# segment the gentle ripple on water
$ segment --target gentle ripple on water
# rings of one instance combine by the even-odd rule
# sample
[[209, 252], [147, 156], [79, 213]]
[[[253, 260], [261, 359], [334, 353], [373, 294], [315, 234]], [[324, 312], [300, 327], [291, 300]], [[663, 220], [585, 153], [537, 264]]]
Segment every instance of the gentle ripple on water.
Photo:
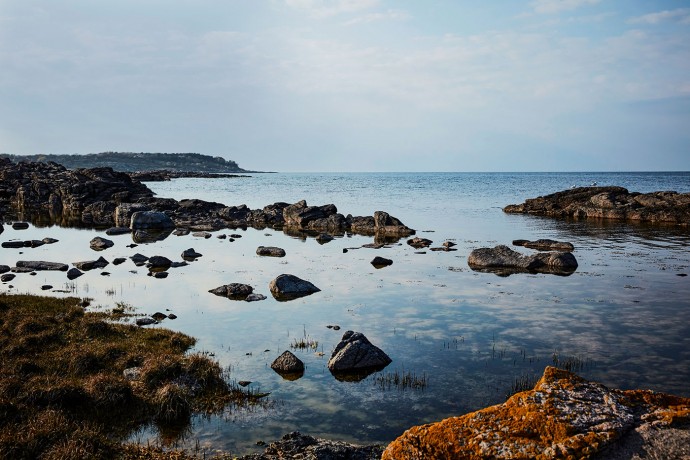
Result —
[[[17, 232], [6, 226], [0, 241], [54, 237], [60, 242], [33, 249], [2, 249], [2, 264], [12, 265], [19, 259], [73, 261], [130, 256], [137, 252], [177, 259], [183, 250], [192, 247], [204, 256], [186, 267], [172, 270], [168, 279], [154, 279], [131, 263], [107, 267], [108, 277], [95, 270], [69, 283], [63, 273], [41, 272], [36, 276], [20, 275], [1, 289], [11, 292], [39, 292], [43, 283], [76, 295], [94, 297], [94, 304], [109, 308], [122, 301], [148, 314], [169, 309], [179, 318], [162, 324], [200, 338], [196, 349], [211, 351], [223, 366], [230, 365], [234, 379], [252, 381], [252, 388], [271, 393], [269, 407], [229, 411], [222, 415], [196, 418], [178, 445], [216, 447], [239, 453], [257, 451], [256, 440], [271, 441], [294, 429], [324, 437], [361, 442], [388, 442], [410, 426], [456, 415], [502, 401], [517, 377], [539, 376], [554, 354], [580, 358], [588, 363], [580, 374], [618, 388], [647, 388], [690, 396], [690, 277], [677, 276], [690, 273], [690, 229], [595, 221], [567, 221], [502, 213], [502, 206], [578, 185], [622, 185], [633, 191], [675, 190], [690, 192], [690, 173], [451, 174], [447, 173], [333, 174], [268, 174], [236, 179], [187, 179], [147, 184], [162, 197], [195, 198], [260, 208], [273, 202], [306, 200], [310, 204], [335, 203], [343, 214], [370, 215], [377, 210], [386, 210], [438, 244], [450, 238], [458, 244], [457, 251], [420, 254], [404, 243], [385, 249], [350, 249], [372, 241], [368, 237], [350, 235], [321, 246], [314, 239], [300, 240], [274, 230], [245, 229], [234, 243], [216, 238], [170, 237], [160, 242], [129, 248], [130, 236], [112, 237], [116, 246], [98, 255], [88, 248], [88, 241], [101, 232], [45, 226]], [[572, 241], [580, 267], [569, 277], [523, 274], [504, 277], [469, 270], [466, 261], [471, 249], [508, 243], [518, 238], [549, 238]], [[325, 368], [329, 354], [346, 329], [359, 330], [394, 359], [384, 372], [411, 372], [429, 377], [425, 390], [382, 390], [376, 383], [377, 373], [360, 382], [339, 382]], [[258, 293], [268, 294], [269, 281], [282, 273], [292, 273], [315, 283], [323, 292], [291, 302], [235, 302], [208, 294], [209, 289], [232, 282], [250, 283]], [[304, 378], [287, 382], [270, 369], [270, 362], [303, 335], [318, 341], [323, 357], [308, 351], [295, 351], [307, 366]], [[260, 258], [254, 252], [258, 245], [282, 246], [288, 254], [284, 259]], [[394, 265], [377, 271], [368, 263], [377, 254], [394, 260]], [[148, 428], [134, 437], [147, 440], [157, 432]], [[343, 327], [339, 333], [325, 327], [330, 323]]]

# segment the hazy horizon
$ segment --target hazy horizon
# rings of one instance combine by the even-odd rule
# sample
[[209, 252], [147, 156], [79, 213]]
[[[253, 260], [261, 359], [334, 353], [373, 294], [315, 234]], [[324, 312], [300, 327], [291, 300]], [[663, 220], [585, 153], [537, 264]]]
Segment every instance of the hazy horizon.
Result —
[[684, 1], [562, 0], [500, 0], [479, 6], [450, 0], [428, 3], [409, 0], [202, 0], [191, 3], [154, 0], [113, 2], [0, 0], [0, 152], [15, 154], [83, 154], [107, 151], [194, 152], [234, 160], [242, 169], [286, 172], [353, 171], [570, 172], [690, 171], [690, 9]]

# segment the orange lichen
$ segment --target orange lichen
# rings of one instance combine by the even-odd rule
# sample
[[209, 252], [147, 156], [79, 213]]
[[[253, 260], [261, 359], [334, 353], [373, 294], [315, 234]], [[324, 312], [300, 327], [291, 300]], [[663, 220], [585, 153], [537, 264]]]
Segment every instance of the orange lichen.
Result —
[[604, 449], [628, 431], [644, 423], [654, 422], [667, 425], [690, 420], [690, 399], [640, 390], [629, 391], [611, 390], [600, 384], [589, 382], [569, 372], [548, 366], [533, 390], [517, 393], [504, 403], [462, 416], [450, 418], [437, 423], [413, 427], [388, 446], [381, 460], [424, 459], [469, 459], [492, 458], [531, 459], [566, 458], [589, 458]]

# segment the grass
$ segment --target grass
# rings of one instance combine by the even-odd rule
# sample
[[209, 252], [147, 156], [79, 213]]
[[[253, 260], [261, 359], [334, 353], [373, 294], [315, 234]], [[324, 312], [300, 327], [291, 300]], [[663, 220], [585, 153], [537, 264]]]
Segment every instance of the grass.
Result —
[[506, 399], [508, 399], [515, 394], [525, 391], [531, 390], [534, 388], [540, 377], [533, 374], [524, 374], [514, 379], [510, 391], [506, 395]]
[[561, 356], [558, 352], [554, 352], [552, 356], [552, 361], [554, 366], [567, 371], [577, 373], [590, 368], [594, 366], [594, 361], [588, 358], [584, 358], [577, 356]]
[[393, 372], [383, 372], [377, 375], [374, 380], [375, 385], [379, 387], [383, 390], [389, 390], [394, 387], [399, 390], [402, 391], [409, 389], [416, 390], [424, 390], [428, 385], [428, 378], [425, 372], [420, 376], [413, 372], [409, 371], [405, 372], [404, 368], [402, 371], [396, 370]]
[[312, 339], [308, 337], [298, 339], [294, 339], [290, 346], [293, 349], [306, 350], [308, 349], [317, 350], [319, 345], [318, 341]]
[[[228, 383], [227, 375], [216, 362], [201, 354], [186, 354], [196, 340], [184, 334], [163, 329], [145, 328], [114, 322], [127, 314], [124, 307], [112, 312], [86, 313], [81, 299], [0, 294], [0, 458], [26, 459], [33, 458], [193, 458], [179, 452], [164, 452], [136, 445], [124, 445], [120, 441], [136, 428], [154, 422], [162, 431], [169, 427], [188, 424], [192, 413], [221, 411], [230, 403], [247, 404], [259, 400], [265, 394], [252, 394]], [[133, 380], [124, 376], [124, 369], [136, 369]]]

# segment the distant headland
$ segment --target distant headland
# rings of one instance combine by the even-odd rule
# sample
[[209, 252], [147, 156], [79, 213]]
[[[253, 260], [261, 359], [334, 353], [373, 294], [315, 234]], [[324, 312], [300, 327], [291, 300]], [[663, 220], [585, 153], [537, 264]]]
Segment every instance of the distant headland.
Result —
[[14, 163], [23, 161], [34, 162], [54, 162], [62, 165], [69, 169], [84, 168], [110, 167], [117, 171], [127, 172], [150, 171], [160, 170], [185, 172], [190, 171], [212, 173], [254, 173], [260, 171], [250, 171], [240, 168], [235, 161], [225, 159], [219, 156], [213, 156], [196, 153], [175, 153], [115, 152], [110, 151], [101, 153], [79, 154], [54, 154], [20, 155], [0, 154], [0, 157], [10, 158]]

